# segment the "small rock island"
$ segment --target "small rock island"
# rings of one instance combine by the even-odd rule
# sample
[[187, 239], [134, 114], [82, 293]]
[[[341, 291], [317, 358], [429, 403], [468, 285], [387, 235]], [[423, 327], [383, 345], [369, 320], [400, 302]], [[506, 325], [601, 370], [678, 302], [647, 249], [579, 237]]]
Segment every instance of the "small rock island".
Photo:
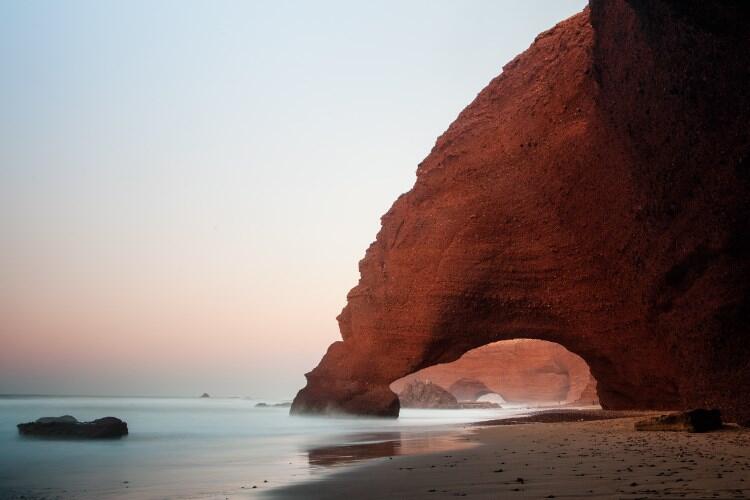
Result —
[[87, 422], [80, 422], [75, 417], [68, 415], [58, 417], [46, 417], [40, 418], [33, 422], [22, 423], [17, 425], [19, 433], [24, 436], [64, 439], [115, 439], [128, 435], [127, 423], [115, 417], [106, 417]]
[[270, 403], [260, 402], [255, 405], [256, 408], [268, 408], [272, 407], [285, 408], [291, 407], [292, 402]]

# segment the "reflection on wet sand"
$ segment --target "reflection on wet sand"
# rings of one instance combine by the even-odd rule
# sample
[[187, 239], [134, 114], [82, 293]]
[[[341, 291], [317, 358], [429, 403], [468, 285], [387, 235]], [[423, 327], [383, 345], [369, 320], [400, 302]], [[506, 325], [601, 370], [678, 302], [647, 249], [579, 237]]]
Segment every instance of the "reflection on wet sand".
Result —
[[467, 448], [471, 446], [466, 434], [424, 433], [417, 434], [396, 432], [382, 433], [354, 434], [347, 437], [348, 443], [343, 445], [327, 446], [312, 448], [307, 451], [309, 465], [313, 467], [333, 467], [369, 459], [406, 455], [411, 455]]

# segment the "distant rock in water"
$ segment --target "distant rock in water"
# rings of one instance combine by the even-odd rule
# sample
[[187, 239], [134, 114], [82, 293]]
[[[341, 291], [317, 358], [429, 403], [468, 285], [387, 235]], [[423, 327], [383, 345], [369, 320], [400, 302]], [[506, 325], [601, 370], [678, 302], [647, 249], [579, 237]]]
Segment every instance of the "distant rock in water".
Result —
[[127, 423], [115, 417], [106, 417], [89, 422], [79, 422], [74, 416], [67, 415], [59, 417], [47, 417], [39, 418], [34, 422], [22, 423], [17, 425], [20, 435], [52, 438], [73, 439], [104, 439], [119, 438], [128, 434]]
[[425, 382], [416, 380], [408, 384], [399, 395], [401, 407], [406, 408], [429, 408], [454, 409], [459, 408], [458, 401], [451, 393], [439, 386], [429, 381]]
[[501, 405], [494, 402], [486, 401], [462, 401], [458, 403], [460, 409], [490, 409], [501, 408]]
[[210, 395], [209, 394], [204, 392], [200, 397], [201, 398], [210, 398]]
[[507, 402], [504, 399], [500, 394], [494, 393], [490, 393], [479, 397], [476, 402], [488, 402], [497, 404], [500, 407]]
[[635, 423], [635, 429], [639, 431], [671, 431], [694, 432], [706, 432], [720, 429], [722, 426], [721, 412], [718, 410], [694, 409], [689, 411], [657, 416], [642, 420]]
[[279, 407], [283, 407], [287, 408], [291, 406], [292, 402], [284, 402], [280, 403], [270, 404], [264, 402], [260, 402], [255, 405], [256, 408], [262, 408]]

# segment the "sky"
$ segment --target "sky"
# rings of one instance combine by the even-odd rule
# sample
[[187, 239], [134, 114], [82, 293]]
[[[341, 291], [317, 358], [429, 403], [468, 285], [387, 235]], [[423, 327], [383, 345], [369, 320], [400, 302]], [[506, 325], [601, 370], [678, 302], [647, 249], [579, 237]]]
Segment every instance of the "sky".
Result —
[[293, 397], [331, 342], [340, 339], [336, 318], [358, 278], [357, 264], [380, 227], [380, 216], [414, 183], [416, 167], [455, 117], [508, 61], [528, 47], [538, 33], [583, 9], [584, 0], [537, 0], [225, 1], [8, 0], [0, 2], [0, 393], [191, 396], [203, 393], [283, 399]]

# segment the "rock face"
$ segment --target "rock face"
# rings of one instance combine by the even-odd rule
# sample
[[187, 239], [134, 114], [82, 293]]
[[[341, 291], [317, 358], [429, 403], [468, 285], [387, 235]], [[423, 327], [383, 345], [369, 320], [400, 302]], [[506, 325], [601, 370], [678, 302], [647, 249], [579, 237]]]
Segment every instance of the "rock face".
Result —
[[518, 339], [490, 344], [470, 351], [457, 360], [450, 363], [431, 366], [392, 383], [390, 388], [397, 394], [406, 383], [415, 379], [430, 380], [449, 390], [459, 400], [475, 400], [483, 394], [498, 393], [505, 401], [513, 403], [569, 403], [578, 400], [592, 379], [588, 366], [584, 360], [557, 344], [538, 340]]
[[580, 395], [577, 399], [571, 402], [571, 405], [594, 405], [599, 404], [598, 396], [596, 387], [597, 387], [596, 381], [592, 378], [591, 378]]
[[127, 423], [115, 417], [106, 417], [89, 422], [79, 422], [76, 418], [69, 415], [59, 417], [45, 417], [38, 419], [34, 422], [23, 423], [17, 425], [18, 430], [21, 435], [51, 438], [74, 439], [104, 439], [119, 438], [128, 434]]
[[459, 407], [457, 400], [453, 395], [441, 387], [429, 381], [413, 381], [405, 386], [403, 390], [398, 396], [402, 407], [407, 408], [455, 409]]
[[332, 411], [396, 417], [400, 403], [388, 385], [401, 377], [431, 365], [453, 361], [469, 350], [501, 339], [530, 338], [557, 342], [586, 359], [597, 382], [602, 406], [612, 409], [671, 409], [715, 406], [729, 420], [750, 424], [750, 237], [750, 136], [746, 129], [750, 113], [749, 3], [745, 2], [647, 0], [592, 0], [588, 9], [539, 35], [528, 50], [508, 63], [451, 125], [418, 168], [415, 187], [398, 198], [382, 219], [382, 228], [360, 263], [360, 279], [338, 319], [343, 340], [332, 344], [295, 399], [291, 412], [319, 413]]
[[667, 415], [663, 415], [642, 420], [635, 423], [635, 429], [639, 431], [667, 431], [690, 432], [707, 432], [720, 429], [723, 427], [720, 411], [714, 410], [697, 409], [691, 411], [675, 413]]

